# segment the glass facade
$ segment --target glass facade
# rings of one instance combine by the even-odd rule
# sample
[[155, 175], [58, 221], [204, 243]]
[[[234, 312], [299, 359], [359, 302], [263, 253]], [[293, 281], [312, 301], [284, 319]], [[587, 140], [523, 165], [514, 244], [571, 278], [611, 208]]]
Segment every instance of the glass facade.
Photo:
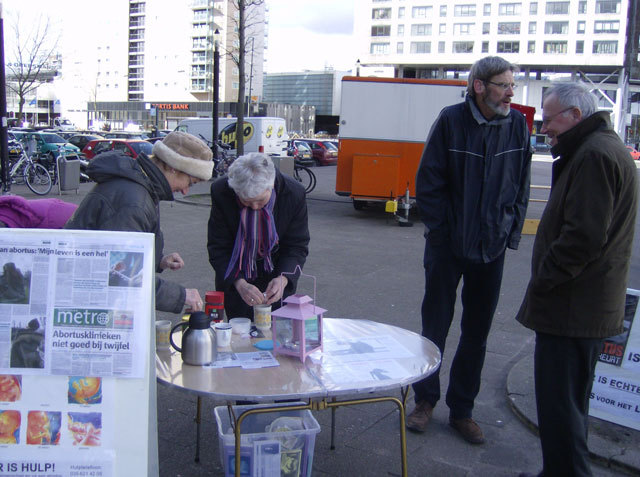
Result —
[[265, 76], [263, 95], [264, 102], [275, 103], [306, 105], [312, 105], [316, 107], [316, 115], [333, 115], [332, 102], [334, 94], [335, 72], [328, 72], [324, 73], [318, 73], [280, 74], [269, 74]]

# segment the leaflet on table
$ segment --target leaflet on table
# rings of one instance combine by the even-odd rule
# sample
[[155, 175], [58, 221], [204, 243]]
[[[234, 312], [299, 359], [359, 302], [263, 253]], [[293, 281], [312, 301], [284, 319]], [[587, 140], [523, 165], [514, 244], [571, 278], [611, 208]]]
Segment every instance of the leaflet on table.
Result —
[[252, 369], [279, 366], [279, 363], [270, 351], [260, 351], [258, 352], [246, 352], [242, 353], [224, 352], [218, 352], [216, 361], [206, 366], [216, 368], [242, 367], [244, 369]]
[[404, 358], [411, 358], [413, 354], [392, 337], [386, 336], [362, 336], [364, 337], [341, 339], [324, 339], [322, 352], [312, 353], [309, 357], [316, 363], [321, 362], [327, 364], [340, 364], [356, 362], [363, 362], [389, 360]]
[[142, 278], [153, 273], [152, 250], [147, 241], [135, 240], [135, 234], [116, 233], [104, 234], [63, 234], [50, 231], [32, 231], [9, 229], [0, 233], [0, 265], [4, 268], [0, 278], [0, 373], [111, 376], [137, 378], [143, 376], [146, 357], [145, 331], [152, 299], [152, 280]]

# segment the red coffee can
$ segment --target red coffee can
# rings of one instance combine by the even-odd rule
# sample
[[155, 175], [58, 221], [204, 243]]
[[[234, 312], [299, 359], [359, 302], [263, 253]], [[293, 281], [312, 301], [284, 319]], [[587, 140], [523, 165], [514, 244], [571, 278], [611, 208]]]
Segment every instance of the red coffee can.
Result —
[[205, 294], [205, 306], [204, 311], [210, 318], [214, 323], [224, 322], [224, 292], [218, 291], [207, 291]]

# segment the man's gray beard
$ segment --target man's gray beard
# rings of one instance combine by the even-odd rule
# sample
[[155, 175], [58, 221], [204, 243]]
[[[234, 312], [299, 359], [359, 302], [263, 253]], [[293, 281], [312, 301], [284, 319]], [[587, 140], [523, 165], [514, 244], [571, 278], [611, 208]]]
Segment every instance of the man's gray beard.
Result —
[[498, 115], [503, 116], [507, 116], [510, 111], [510, 106], [504, 106], [500, 103], [495, 103], [490, 101], [488, 97], [488, 92], [483, 98], [484, 102], [492, 111]]

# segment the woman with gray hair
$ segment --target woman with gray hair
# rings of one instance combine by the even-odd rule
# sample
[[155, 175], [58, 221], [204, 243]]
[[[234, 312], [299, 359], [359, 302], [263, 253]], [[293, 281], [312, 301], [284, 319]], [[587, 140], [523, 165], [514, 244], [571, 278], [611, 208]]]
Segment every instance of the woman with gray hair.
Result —
[[297, 275], [280, 275], [284, 272], [293, 273], [297, 266], [303, 267], [307, 257], [309, 240], [308, 217], [304, 189], [292, 178], [277, 172], [270, 157], [260, 153], [250, 153], [236, 159], [229, 169], [228, 176], [217, 180], [211, 186], [212, 205], [208, 227], [208, 250], [210, 262], [215, 271], [216, 290], [225, 292], [225, 310], [228, 317], [253, 317], [253, 306], [261, 304], [273, 304], [278, 307], [281, 299], [295, 293]]

